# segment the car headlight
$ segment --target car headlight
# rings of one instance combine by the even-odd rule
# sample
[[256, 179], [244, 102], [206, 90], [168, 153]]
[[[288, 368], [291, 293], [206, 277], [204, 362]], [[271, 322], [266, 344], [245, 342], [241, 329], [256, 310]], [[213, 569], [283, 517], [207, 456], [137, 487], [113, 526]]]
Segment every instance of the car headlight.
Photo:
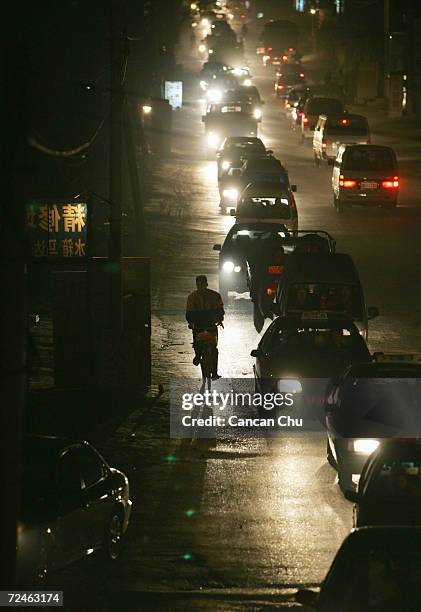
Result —
[[209, 147], [216, 149], [218, 148], [220, 141], [219, 135], [213, 132], [209, 132], [207, 136], [207, 140]]
[[353, 441], [353, 448], [354, 452], [368, 455], [374, 452], [378, 447], [380, 443], [378, 440], [372, 439], [357, 439]]
[[206, 45], [202, 44], [200, 44], [198, 48], [198, 49], [200, 53], [204, 53], [206, 50]]
[[223, 264], [222, 269], [223, 267], [224, 272], [230, 273], [234, 271], [235, 266], [233, 262], [231, 261], [225, 261]]
[[223, 160], [223, 161], [221, 165], [222, 169], [225, 170], [229, 169], [231, 165], [231, 162], [227, 160]]
[[243, 81], [243, 86], [250, 87], [252, 84], [252, 82], [250, 78], [248, 78]]
[[277, 385], [278, 391], [286, 393], [286, 392], [291, 393], [302, 393], [302, 386], [299, 380], [295, 379], [279, 379]]
[[256, 119], [260, 119], [262, 117], [262, 113], [261, 109], [255, 109], [253, 113], [253, 114], [255, 118]]
[[232, 201], [236, 201], [238, 197], [239, 193], [237, 189], [233, 188], [231, 188], [223, 190], [223, 194], [224, 198], [225, 198]]
[[241, 271], [241, 266], [237, 265], [235, 266], [234, 267], [234, 272], [238, 273], [239, 272]]
[[209, 101], [215, 103], [219, 103], [222, 99], [222, 90], [213, 88], [208, 90], [207, 95]]
[[201, 25], [205, 27], [209, 26], [209, 20], [206, 18], [202, 18], [201, 21]]
[[200, 81], [200, 86], [202, 90], [206, 90], [207, 86], [207, 82], [203, 80]]

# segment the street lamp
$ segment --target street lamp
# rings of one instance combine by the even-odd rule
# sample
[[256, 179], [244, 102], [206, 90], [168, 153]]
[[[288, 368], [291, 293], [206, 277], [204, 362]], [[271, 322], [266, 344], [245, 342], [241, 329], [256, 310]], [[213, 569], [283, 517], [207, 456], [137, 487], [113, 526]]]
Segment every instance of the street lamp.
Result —
[[310, 11], [311, 15], [315, 15], [317, 11], [317, 9], [313, 8], [311, 8]]
[[151, 114], [152, 110], [152, 106], [146, 104], [142, 106], [142, 110], [145, 115], [147, 115]]

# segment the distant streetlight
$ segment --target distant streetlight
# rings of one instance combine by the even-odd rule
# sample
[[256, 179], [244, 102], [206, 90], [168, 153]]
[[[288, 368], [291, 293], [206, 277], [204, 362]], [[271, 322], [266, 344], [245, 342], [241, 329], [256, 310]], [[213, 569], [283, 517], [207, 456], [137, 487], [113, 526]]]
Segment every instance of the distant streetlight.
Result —
[[317, 9], [313, 8], [311, 8], [310, 11], [311, 14], [314, 15], [317, 13]]
[[152, 106], [148, 105], [143, 105], [142, 108], [143, 113], [146, 115], [147, 115], [151, 114], [152, 110]]

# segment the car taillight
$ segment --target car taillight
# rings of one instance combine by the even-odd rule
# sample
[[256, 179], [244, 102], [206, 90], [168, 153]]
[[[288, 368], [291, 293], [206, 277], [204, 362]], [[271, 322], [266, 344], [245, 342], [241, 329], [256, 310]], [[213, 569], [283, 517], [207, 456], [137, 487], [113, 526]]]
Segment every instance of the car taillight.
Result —
[[277, 87], [278, 90], [280, 90], [284, 89], [284, 86], [280, 84], [278, 84]]
[[272, 51], [274, 49], [272, 48], [268, 48], [268, 51]]
[[304, 78], [305, 74], [302, 72], [300, 74], [299, 72], [299, 77]]
[[346, 179], [346, 180], [342, 178], [342, 179], [339, 180], [339, 186], [341, 187], [348, 188], [352, 188], [356, 187], [357, 183], [355, 180]]
[[290, 108], [291, 106], [292, 105], [288, 102], [286, 102], [286, 106], [285, 104], [286, 108]]
[[327, 146], [327, 143], [325, 139], [322, 139], [322, 147], [324, 150]]
[[308, 123], [309, 120], [308, 117], [306, 117], [303, 113], [302, 117], [303, 123]]
[[303, 113], [302, 111], [298, 110], [297, 111], [297, 115], [300, 119]]
[[384, 188], [398, 188], [399, 186], [399, 178], [395, 176], [392, 181], [392, 179], [385, 180], [381, 182], [381, 186]]
[[289, 48], [289, 52], [293, 52], [295, 50], [293, 48]]
[[279, 265], [269, 265], [267, 270], [269, 274], [275, 275], [279, 275], [283, 273], [284, 267]]
[[283, 61], [287, 61], [288, 60], [288, 56], [287, 55], [283, 55], [282, 58]]

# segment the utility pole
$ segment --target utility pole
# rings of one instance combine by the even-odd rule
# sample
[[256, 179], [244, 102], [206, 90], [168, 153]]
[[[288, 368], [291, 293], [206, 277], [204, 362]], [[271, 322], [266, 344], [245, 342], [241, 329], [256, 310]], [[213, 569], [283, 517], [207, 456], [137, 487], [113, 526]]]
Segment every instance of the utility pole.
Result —
[[8, 118], [3, 124], [1, 144], [2, 184], [2, 201], [0, 207], [0, 285], [2, 293], [0, 304], [0, 460], [2, 475], [3, 501], [0, 505], [0, 533], [1, 549], [0, 590], [10, 590], [16, 586], [16, 531], [19, 512], [21, 451], [26, 382], [26, 251], [24, 235], [25, 221], [25, 193], [28, 181], [25, 171], [27, 152], [27, 140], [30, 117], [30, 104], [31, 95], [28, 90], [29, 64], [25, 48], [18, 40], [20, 23], [16, 15], [3, 22], [2, 41], [1, 89], [3, 116]]
[[113, 329], [117, 330], [121, 329], [122, 323], [121, 278], [122, 234], [122, 150], [123, 102], [123, 89], [122, 82], [125, 59], [123, 35], [125, 12], [125, 3], [120, 0], [110, 0], [110, 140], [110, 151], [109, 156], [110, 170], [109, 196], [110, 204], [110, 247], [109, 254], [113, 264], [110, 270], [111, 278], [111, 318]]

